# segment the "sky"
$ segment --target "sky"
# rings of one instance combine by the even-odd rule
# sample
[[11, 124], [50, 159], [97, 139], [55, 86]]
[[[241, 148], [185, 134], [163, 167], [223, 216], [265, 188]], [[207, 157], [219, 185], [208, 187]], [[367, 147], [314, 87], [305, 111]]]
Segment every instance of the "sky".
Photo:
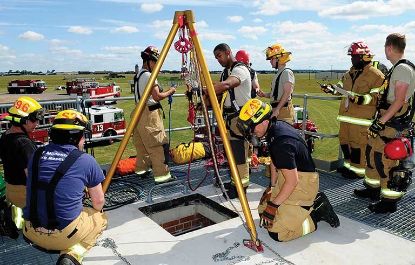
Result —
[[[313, 70], [348, 69], [351, 64], [347, 51], [352, 42], [362, 40], [366, 42], [377, 60], [391, 67], [384, 54], [384, 43], [387, 35], [394, 32], [405, 34], [407, 38], [406, 58], [415, 61], [415, 0], [405, 0], [350, 1], [346, 0], [256, 0], [250, 1], [230, 0], [61, 0], [0, 0], [0, 72], [15, 70], [47, 71], [52, 69], [58, 71], [131, 71], [137, 63], [141, 66], [140, 52], [150, 45], [156, 46], [161, 50], [171, 29], [175, 11], [192, 10], [196, 21], [195, 26], [209, 70], [221, 70], [213, 55], [213, 48], [223, 41], [232, 48], [234, 54], [241, 48], [249, 53], [253, 68], [260, 70], [271, 70], [270, 62], [265, 60], [264, 50], [269, 46], [276, 43], [282, 44], [286, 50], [291, 51], [293, 57], [287, 66], [293, 69], [309, 69]], [[161, 69], [168, 70], [181, 70], [181, 55], [172, 47]], [[176, 35], [174, 42], [179, 39]]]

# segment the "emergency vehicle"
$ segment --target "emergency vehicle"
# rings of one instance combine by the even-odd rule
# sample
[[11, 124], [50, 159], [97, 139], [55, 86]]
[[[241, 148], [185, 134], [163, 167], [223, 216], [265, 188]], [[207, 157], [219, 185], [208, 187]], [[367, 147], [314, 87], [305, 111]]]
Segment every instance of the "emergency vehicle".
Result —
[[32, 94], [39, 94], [46, 90], [47, 86], [45, 82], [41, 80], [14, 80], [8, 83], [8, 92], [11, 94], [23, 94], [27, 93]]
[[[294, 104], [294, 122], [293, 127], [300, 130], [302, 129], [302, 125], [304, 116], [304, 111], [303, 107], [298, 106]], [[306, 134], [305, 137], [308, 149], [311, 154], [314, 150], [314, 139], [319, 137]], [[307, 114], [306, 121], [306, 126], [305, 130], [309, 132], [317, 132], [317, 127], [314, 122], [308, 119], [308, 115]]]
[[[109, 98], [120, 97], [120, 87], [114, 84], [115, 83], [109, 84], [101, 84], [93, 78], [76, 78], [75, 80], [67, 82], [66, 85], [67, 94], [75, 96], [82, 96], [88, 99], [94, 99]], [[96, 105], [93, 101], [91, 105]]]
[[113, 136], [120, 135], [124, 135], [126, 131], [126, 124], [123, 109], [111, 106], [103, 105], [101, 106], [95, 106], [86, 109], [86, 113], [88, 117], [92, 124], [92, 138], [101, 137]]

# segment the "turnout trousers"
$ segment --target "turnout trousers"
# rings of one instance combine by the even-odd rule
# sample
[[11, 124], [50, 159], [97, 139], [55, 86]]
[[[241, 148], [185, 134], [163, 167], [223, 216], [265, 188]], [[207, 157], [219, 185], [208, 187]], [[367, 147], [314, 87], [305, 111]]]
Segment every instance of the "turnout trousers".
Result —
[[[268, 228], [268, 231], [274, 233], [278, 234], [278, 241], [289, 241], [300, 237], [310, 233], [316, 230], [316, 227], [310, 215], [313, 208], [312, 206], [316, 197], [319, 187], [319, 176], [317, 172], [298, 172], [299, 177], [299, 181], [293, 192], [286, 201], [283, 202], [278, 208], [272, 227]], [[273, 200], [279, 193], [285, 181], [285, 179], [280, 170], [277, 171], [278, 176], [277, 183], [272, 189], [271, 201]], [[258, 211], [260, 216], [267, 206], [267, 202], [264, 202], [258, 206]]]
[[100, 236], [107, 226], [107, 219], [106, 214], [89, 207], [84, 207], [83, 210], [78, 217], [62, 230], [45, 231], [45, 229], [35, 229], [32, 225], [30, 221], [26, 221], [25, 227], [23, 231], [25, 237], [38, 246], [47, 250], [55, 250], [60, 251], [60, 254], [67, 254], [73, 256], [81, 263], [85, 253], [95, 245], [98, 237]]

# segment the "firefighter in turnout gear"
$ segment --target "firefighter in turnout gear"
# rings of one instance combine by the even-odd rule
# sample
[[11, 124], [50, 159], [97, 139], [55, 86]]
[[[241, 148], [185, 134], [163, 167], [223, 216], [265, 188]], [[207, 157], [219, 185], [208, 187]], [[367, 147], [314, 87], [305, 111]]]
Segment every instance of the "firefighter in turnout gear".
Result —
[[386, 213], [396, 211], [398, 202], [404, 194], [405, 189], [401, 188], [392, 181], [394, 175], [393, 172], [399, 162], [398, 160], [392, 160], [390, 156], [385, 156], [385, 145], [397, 138], [407, 135], [410, 127], [414, 112], [415, 70], [415, 66], [409, 61], [405, 59], [404, 52], [406, 44], [405, 36], [397, 33], [388, 35], [385, 42], [385, 53], [386, 57], [393, 65], [388, 74], [385, 81], [386, 86], [379, 100], [377, 107], [377, 112], [374, 120], [368, 129], [369, 138], [366, 150], [366, 156], [367, 164], [364, 182], [364, 189], [354, 191], [356, 196], [367, 198], [378, 201], [369, 205], [369, 209], [373, 212], [378, 213]]
[[36, 149], [34, 142], [29, 138], [28, 133], [32, 132], [43, 118], [44, 114], [44, 110], [37, 101], [30, 97], [22, 96], [17, 99], [4, 118], [6, 120], [10, 121], [11, 125], [10, 129], [3, 133], [0, 139], [0, 157], [3, 163], [6, 186], [6, 198], [8, 206], [5, 210], [5, 221], [11, 232], [10, 236], [14, 238], [18, 238], [17, 229], [22, 229], [24, 225], [23, 212], [22, 210], [26, 203], [26, 189], [27, 167], [28, 162], [31, 156]]
[[250, 72], [252, 89], [251, 90], [251, 98], [255, 98], [260, 88], [257, 72], [251, 67], [252, 65], [252, 63], [250, 61], [250, 57], [248, 52], [244, 50], [240, 50], [236, 53], [235, 58], [236, 61], [244, 63], [248, 68]]
[[[378, 69], [374, 67], [372, 61], [373, 55], [366, 43], [360, 41], [351, 43], [347, 54], [351, 56], [352, 68], [343, 76], [341, 81], [336, 85], [322, 85], [323, 91], [334, 94], [341, 94], [335, 89], [339, 87], [347, 91], [346, 97], [343, 98], [340, 104], [337, 120], [340, 122], [339, 137], [340, 146], [343, 153], [344, 163], [342, 167], [338, 168], [338, 172], [343, 176], [351, 179], [364, 177], [366, 164], [365, 155], [365, 150], [367, 142], [367, 129], [372, 122], [374, 113], [376, 112], [377, 95], [383, 83], [384, 77], [383, 73]], [[375, 65], [379, 65], [377, 61]]]
[[[163, 123], [162, 114], [164, 115], [160, 101], [174, 94], [177, 89], [173, 86], [167, 91], [163, 91], [156, 80], [151, 89], [151, 94], [144, 109], [141, 117], [134, 131], [132, 136], [137, 155], [136, 170], [136, 174], [140, 176], [148, 176], [152, 169], [154, 178], [156, 184], [168, 182], [175, 179], [170, 173], [168, 164], [169, 160], [169, 146]], [[134, 78], [134, 88], [135, 102], [138, 103], [150, 78], [151, 73], [159, 57], [159, 52], [155, 46], [150, 46], [140, 53], [143, 61], [142, 68]]]
[[[84, 254], [95, 245], [97, 239], [107, 225], [107, 217], [102, 211], [105, 201], [101, 183], [104, 179], [103, 171], [93, 157], [81, 151], [85, 141], [84, 134], [88, 124], [87, 118], [82, 114], [73, 110], [65, 110], [58, 113], [55, 118], [50, 133], [51, 143], [36, 150], [28, 165], [27, 196], [26, 205], [24, 209], [25, 225], [23, 232], [26, 238], [38, 246], [47, 250], [58, 250], [61, 254], [56, 264], [60, 265], [81, 264]], [[91, 200], [92, 208], [83, 206], [85, 188], [87, 188], [87, 193]]]
[[319, 175], [316, 170], [312, 157], [303, 138], [291, 125], [274, 117], [269, 120], [272, 113], [271, 106], [257, 99], [251, 99], [245, 104], [240, 113], [237, 125], [247, 138], [252, 133], [260, 138], [266, 137], [268, 142], [272, 161], [278, 170], [276, 179], [271, 181], [270, 185], [264, 192], [258, 207], [260, 218], [260, 225], [267, 229], [271, 238], [277, 241], [289, 241], [313, 232], [317, 229], [317, 223], [322, 220], [327, 222], [333, 227], [338, 227], [340, 222], [325, 194], [319, 191]]
[[277, 43], [269, 47], [265, 50], [266, 56], [266, 60], [270, 60], [271, 67], [278, 70], [271, 84], [271, 93], [266, 93], [260, 90], [258, 94], [261, 97], [270, 98], [273, 112], [273, 116], [280, 120], [283, 120], [291, 124], [294, 124], [294, 110], [292, 102], [292, 94], [294, 89], [295, 81], [294, 73], [291, 69], [286, 67], [286, 65], [291, 59], [291, 52], [285, 50], [283, 46]]
[[[218, 94], [223, 94], [222, 98], [223, 114], [227, 129], [227, 135], [228, 135], [240, 178], [245, 191], [249, 185], [249, 168], [248, 157], [249, 143], [243, 136], [236, 126], [236, 124], [240, 110], [245, 103], [251, 98], [251, 90], [252, 86], [250, 73], [249, 70], [245, 64], [237, 61], [233, 56], [230, 47], [224, 43], [220, 43], [214, 49], [214, 55], [218, 62], [225, 68], [221, 74], [220, 81], [214, 85], [215, 93]], [[232, 199], [237, 197], [237, 191], [233, 179], [231, 182], [224, 185], [229, 197]]]

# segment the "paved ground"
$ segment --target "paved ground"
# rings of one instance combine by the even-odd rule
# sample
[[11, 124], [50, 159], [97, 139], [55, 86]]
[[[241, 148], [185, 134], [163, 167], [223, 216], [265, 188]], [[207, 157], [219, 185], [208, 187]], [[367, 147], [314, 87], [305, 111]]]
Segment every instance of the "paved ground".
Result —
[[0, 104], [3, 104], [12, 103], [18, 98], [21, 96], [26, 95], [24, 96], [29, 96], [39, 101], [45, 101], [69, 99], [72, 98], [63, 91], [56, 91], [56, 93], [52, 93], [32, 94], [18, 94], [0, 93]]

